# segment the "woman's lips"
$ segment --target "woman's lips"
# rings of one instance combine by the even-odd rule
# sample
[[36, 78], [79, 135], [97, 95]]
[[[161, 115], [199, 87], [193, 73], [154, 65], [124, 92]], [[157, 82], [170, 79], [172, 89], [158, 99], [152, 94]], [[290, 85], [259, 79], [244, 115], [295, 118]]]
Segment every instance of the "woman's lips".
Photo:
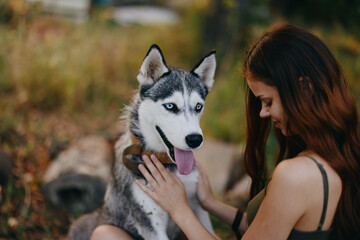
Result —
[[274, 127], [277, 128], [281, 128], [281, 125], [279, 121], [274, 121]]

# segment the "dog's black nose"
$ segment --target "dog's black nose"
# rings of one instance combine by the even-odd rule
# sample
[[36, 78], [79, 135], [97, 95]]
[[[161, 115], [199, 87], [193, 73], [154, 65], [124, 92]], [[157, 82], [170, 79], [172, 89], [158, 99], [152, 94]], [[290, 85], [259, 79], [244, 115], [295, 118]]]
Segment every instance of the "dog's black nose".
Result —
[[202, 135], [198, 134], [189, 134], [191, 135], [187, 135], [185, 138], [187, 145], [192, 148], [196, 148], [196, 147], [200, 146], [203, 141], [203, 139]]

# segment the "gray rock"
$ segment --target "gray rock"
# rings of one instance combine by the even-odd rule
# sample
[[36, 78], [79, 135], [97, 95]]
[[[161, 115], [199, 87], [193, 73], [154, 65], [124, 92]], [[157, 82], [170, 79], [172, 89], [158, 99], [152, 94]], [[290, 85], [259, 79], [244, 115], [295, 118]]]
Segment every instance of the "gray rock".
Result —
[[43, 192], [45, 199], [53, 205], [61, 207], [70, 212], [78, 214], [90, 212], [101, 206], [103, 197], [105, 193], [107, 182], [109, 181], [111, 174], [110, 170], [113, 159], [113, 149], [111, 144], [105, 138], [98, 136], [86, 136], [70, 142], [67, 148], [60, 152], [48, 168], [43, 178]]
[[43, 193], [47, 200], [56, 206], [59, 206], [68, 211], [76, 214], [92, 212], [100, 206], [101, 206], [106, 187], [106, 182], [101, 178], [83, 174], [69, 173], [70, 174], [63, 175], [45, 184], [43, 188]]

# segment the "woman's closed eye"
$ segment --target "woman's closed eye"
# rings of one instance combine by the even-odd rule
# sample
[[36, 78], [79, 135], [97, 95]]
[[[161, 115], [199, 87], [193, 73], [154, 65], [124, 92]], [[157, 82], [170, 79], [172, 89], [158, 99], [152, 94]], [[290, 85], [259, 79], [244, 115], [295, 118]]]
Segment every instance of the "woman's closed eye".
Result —
[[270, 107], [272, 104], [272, 100], [268, 99], [261, 99], [261, 101], [264, 107]]
[[270, 107], [272, 105], [272, 101], [271, 100], [267, 102], [265, 102], [265, 106], [268, 107]]

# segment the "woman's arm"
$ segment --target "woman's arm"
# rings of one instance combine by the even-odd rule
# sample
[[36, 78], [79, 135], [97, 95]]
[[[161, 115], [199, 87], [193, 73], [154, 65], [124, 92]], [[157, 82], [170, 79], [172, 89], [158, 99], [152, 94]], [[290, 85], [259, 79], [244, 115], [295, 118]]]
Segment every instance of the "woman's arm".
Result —
[[111, 240], [133, 240], [133, 239], [127, 232], [120, 228], [112, 225], [100, 225], [96, 227], [91, 236], [90, 240], [104, 240], [102, 239]]

